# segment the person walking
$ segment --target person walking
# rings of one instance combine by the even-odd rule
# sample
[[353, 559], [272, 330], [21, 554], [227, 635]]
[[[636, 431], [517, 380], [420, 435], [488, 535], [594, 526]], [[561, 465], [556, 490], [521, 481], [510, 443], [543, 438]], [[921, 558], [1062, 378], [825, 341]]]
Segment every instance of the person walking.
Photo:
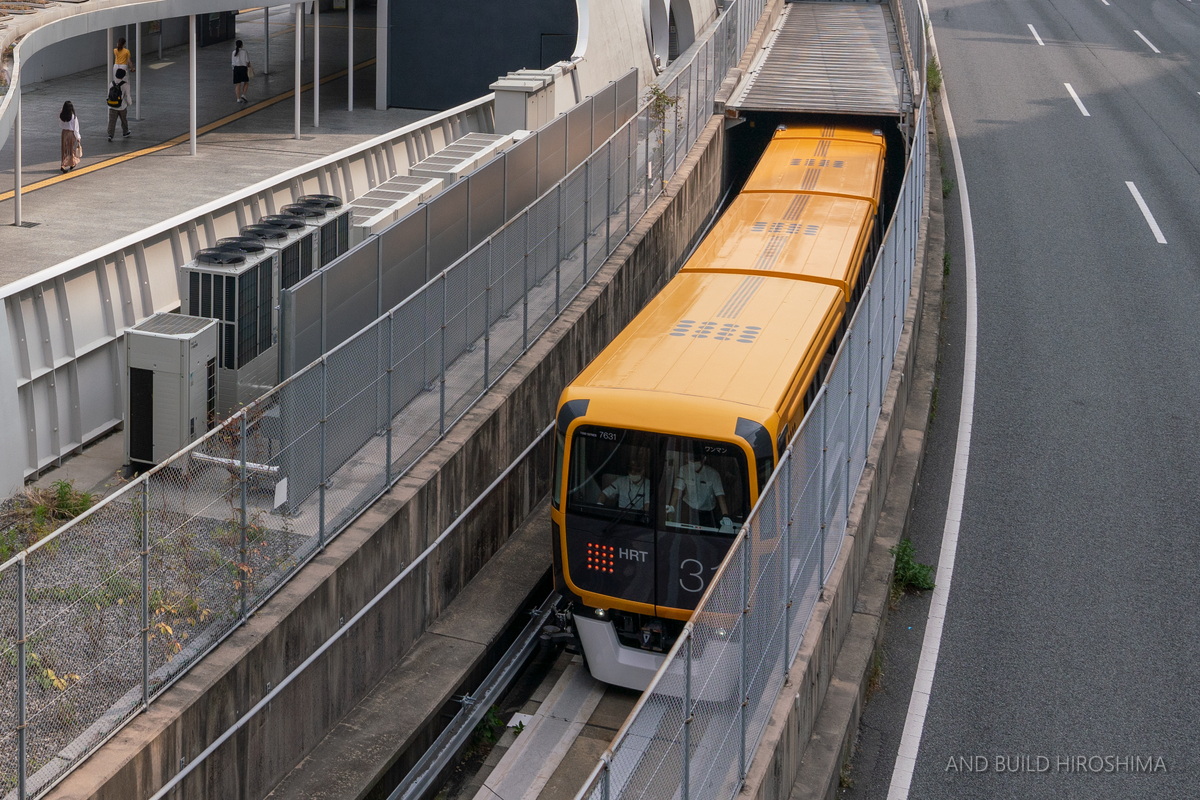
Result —
[[245, 94], [248, 88], [250, 73], [252, 67], [248, 52], [244, 47], [242, 40], [236, 40], [232, 58], [233, 74], [233, 80], [235, 91], [235, 101], [239, 103], [248, 103]]
[[[108, 116], [107, 141], [112, 142], [115, 132], [115, 126], [118, 119], [120, 120], [124, 137], [129, 137], [131, 133], [127, 119], [127, 113], [130, 102], [130, 92], [128, 83], [125, 79], [127, 73], [122, 69], [117, 69], [115, 78], [110, 87], [107, 103], [109, 112]], [[117, 104], [114, 106], [114, 97]]]
[[65, 101], [59, 116], [61, 128], [61, 172], [65, 173], [73, 169], [80, 161], [82, 157], [82, 149], [79, 122], [71, 101]]
[[126, 46], [126, 39], [122, 37], [118, 39], [117, 44], [113, 51], [114, 76], [118, 70], [124, 70], [128, 76], [136, 71], [132, 59], [132, 55], [130, 51]]

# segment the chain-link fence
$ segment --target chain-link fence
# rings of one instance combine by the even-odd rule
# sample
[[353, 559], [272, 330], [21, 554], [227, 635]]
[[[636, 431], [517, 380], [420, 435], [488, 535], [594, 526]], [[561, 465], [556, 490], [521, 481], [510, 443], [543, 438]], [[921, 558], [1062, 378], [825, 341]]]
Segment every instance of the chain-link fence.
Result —
[[66, 527], [0, 567], [0, 697], [0, 785], [0, 796], [23, 800], [41, 795], [225, 638], [312, 556], [390, 486], [466, 412], [577, 295], [657, 197], [710, 118], [715, 91], [746, 45], [765, 0], [741, 0], [730, 5], [711, 33], [675, 64], [663, 92], [676, 100], [664, 116], [645, 106], [583, 163], [521, 214], [375, 323], [155, 469], [141, 476]]
[[803, 633], [842, 545], [854, 493], [862, 475], [901, 333], [915, 265], [926, 168], [926, 104], [921, 105], [899, 202], [871, 276], [826, 381], [705, 598], [617, 742], [579, 796], [594, 800], [636, 797], [647, 800], [728, 800], [737, 794], [790, 667], [800, 649]]

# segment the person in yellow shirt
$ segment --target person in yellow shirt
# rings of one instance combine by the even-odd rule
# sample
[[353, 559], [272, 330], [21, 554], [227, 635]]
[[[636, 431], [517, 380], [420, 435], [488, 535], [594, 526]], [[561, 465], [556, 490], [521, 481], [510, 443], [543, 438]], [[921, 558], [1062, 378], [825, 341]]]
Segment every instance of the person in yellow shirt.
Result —
[[122, 37], [118, 39], [117, 44], [113, 51], [114, 75], [118, 69], [124, 70], [128, 75], [135, 71], [130, 50], [126, 46], [126, 39]]

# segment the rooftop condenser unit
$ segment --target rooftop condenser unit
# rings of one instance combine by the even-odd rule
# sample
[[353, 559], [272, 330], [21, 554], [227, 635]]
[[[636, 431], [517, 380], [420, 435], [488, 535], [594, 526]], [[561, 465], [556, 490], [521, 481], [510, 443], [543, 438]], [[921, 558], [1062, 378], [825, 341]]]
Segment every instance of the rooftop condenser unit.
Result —
[[322, 212], [315, 219], [320, 229], [319, 255], [317, 268], [324, 267], [346, 252], [350, 246], [351, 207], [343, 204], [342, 199], [334, 195], [322, 194], [311, 194], [300, 196], [295, 204], [283, 207], [285, 212], [298, 213], [297, 206]]
[[221, 419], [255, 400], [278, 383], [278, 313], [281, 252], [237, 236], [238, 241], [198, 251], [193, 260], [180, 269], [182, 312], [190, 316], [215, 319], [220, 323], [218, 363], [219, 387], [216, 412]]
[[158, 313], [126, 331], [124, 338], [127, 373], [125, 401], [125, 453], [128, 463], [136, 469], [146, 468], [163, 462], [209, 430], [215, 421], [218, 386], [217, 357], [219, 324], [216, 320], [170, 313]]

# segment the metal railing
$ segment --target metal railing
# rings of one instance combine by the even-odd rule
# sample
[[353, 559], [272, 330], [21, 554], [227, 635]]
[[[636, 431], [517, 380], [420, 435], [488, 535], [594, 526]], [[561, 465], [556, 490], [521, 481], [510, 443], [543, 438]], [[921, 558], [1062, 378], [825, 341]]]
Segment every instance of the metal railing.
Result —
[[0, 708], [0, 795], [23, 799], [43, 794], [224, 639], [306, 562], [386, 490], [468, 410], [582, 289], [656, 198], [710, 118], [715, 91], [746, 45], [764, 0], [737, 0], [679, 63], [664, 91], [681, 99], [663, 121], [644, 107], [579, 167], [506, 226], [379, 320], [172, 458], [129, 484], [59, 531], [0, 566], [0, 696], [12, 698]]
[[927, 103], [922, 103], [897, 207], [871, 275], [828, 376], [767, 487], [731, 549], [712, 586], [646, 693], [579, 795], [583, 800], [673, 800], [729, 800], [737, 795], [787, 675], [803, 643], [803, 634], [844, 540], [853, 497], [865, 466], [903, 326], [916, 260], [926, 172]]

